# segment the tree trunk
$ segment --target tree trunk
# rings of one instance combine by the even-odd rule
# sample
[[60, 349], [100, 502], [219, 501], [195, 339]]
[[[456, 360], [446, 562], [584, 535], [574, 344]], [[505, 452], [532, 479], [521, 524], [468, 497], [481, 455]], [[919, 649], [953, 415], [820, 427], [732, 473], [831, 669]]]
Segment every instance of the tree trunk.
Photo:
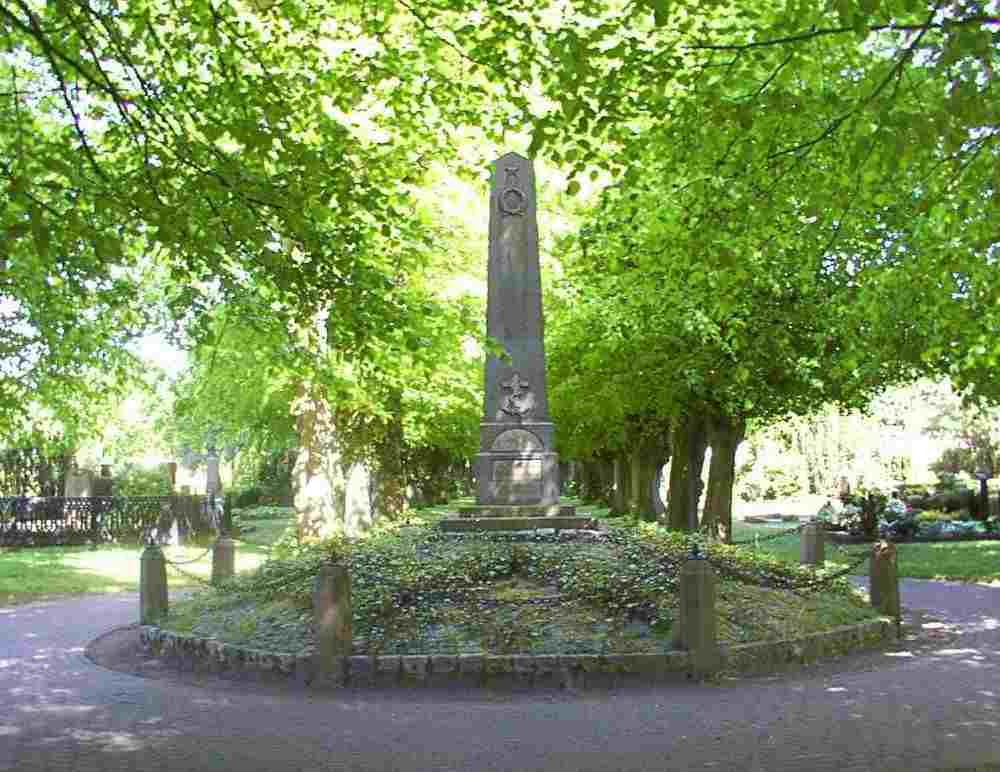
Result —
[[615, 515], [622, 515], [628, 513], [629, 493], [629, 479], [627, 457], [623, 454], [619, 454], [614, 457], [612, 471], [613, 480], [610, 512]]
[[403, 438], [401, 395], [397, 393], [391, 401], [392, 416], [385, 427], [376, 449], [376, 472], [374, 476], [373, 507], [378, 516], [384, 516], [392, 520], [400, 519], [407, 511], [406, 482], [402, 448]]
[[630, 484], [629, 488], [630, 500], [630, 511], [647, 521], [654, 522], [664, 511], [664, 504], [659, 493], [660, 473], [667, 459], [666, 443], [647, 439], [637, 445], [635, 450], [630, 454]]
[[293, 406], [296, 417], [299, 440], [299, 447], [293, 472], [294, 502], [297, 513], [299, 538], [309, 540], [320, 539], [348, 531], [345, 516], [347, 480], [336, 438], [333, 419], [325, 399], [302, 384], [298, 390], [298, 398]]
[[599, 457], [600, 471], [600, 496], [599, 501], [601, 506], [611, 508], [613, 502], [615, 481], [614, 458], [609, 455], [602, 455]]
[[581, 500], [585, 504], [589, 504], [597, 501], [597, 472], [596, 463], [593, 458], [582, 460], [577, 462], [578, 486], [578, 494]]
[[735, 469], [735, 456], [745, 432], [745, 422], [741, 419], [735, 419], [725, 416], [718, 416], [709, 422], [709, 439], [712, 450], [710, 463], [707, 495], [702, 525], [711, 527], [719, 539], [728, 543], [732, 538], [732, 500]]
[[684, 415], [673, 431], [673, 452], [670, 476], [670, 493], [668, 511], [668, 525], [671, 529], [693, 531], [698, 529], [697, 509], [702, 489], [701, 475], [707, 443], [707, 429], [704, 415], [700, 413]]

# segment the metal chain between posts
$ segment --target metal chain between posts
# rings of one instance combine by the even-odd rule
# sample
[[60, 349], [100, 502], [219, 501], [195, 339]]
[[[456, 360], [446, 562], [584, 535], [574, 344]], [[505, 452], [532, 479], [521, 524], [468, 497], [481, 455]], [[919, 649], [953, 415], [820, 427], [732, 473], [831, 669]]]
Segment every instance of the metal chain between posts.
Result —
[[848, 566], [833, 573], [799, 582], [791, 580], [779, 580], [770, 584], [765, 584], [766, 578], [758, 575], [745, 572], [724, 563], [718, 562], [709, 556], [705, 556], [711, 565], [722, 574], [745, 581], [747, 583], [763, 586], [775, 586], [780, 589], [786, 589], [799, 595], [804, 595], [803, 591], [818, 591], [837, 580], [851, 574], [871, 557], [871, 550], [863, 553], [850, 553], [844, 552], [856, 560]]
[[206, 555], [214, 549], [214, 545], [210, 545], [199, 555], [193, 559], [181, 561], [175, 561], [167, 558], [164, 552], [164, 558], [167, 563], [173, 566], [186, 565], [200, 561]]
[[197, 575], [184, 570], [177, 565], [168, 560], [167, 563], [179, 574], [187, 578], [206, 586], [211, 586], [211, 582]]
[[207, 554], [213, 550], [214, 545], [210, 545], [200, 554], [196, 557], [192, 559], [181, 561], [174, 561], [167, 558], [164, 552], [164, 562], [173, 568], [180, 575], [206, 586], [210, 586], [211, 582], [197, 575], [184, 570], [180, 566], [192, 564], [202, 560]]

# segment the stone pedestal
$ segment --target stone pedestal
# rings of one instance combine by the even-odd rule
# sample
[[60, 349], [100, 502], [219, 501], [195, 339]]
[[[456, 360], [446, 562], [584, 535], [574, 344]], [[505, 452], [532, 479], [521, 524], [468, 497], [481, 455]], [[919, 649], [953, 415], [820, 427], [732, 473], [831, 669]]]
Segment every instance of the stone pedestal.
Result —
[[557, 506], [559, 501], [559, 455], [551, 450], [554, 425], [550, 422], [494, 422], [484, 421], [481, 425], [481, 451], [476, 457], [476, 472], [478, 481], [477, 502], [480, 506], [501, 505], [509, 506], [528, 505], [547, 507]]

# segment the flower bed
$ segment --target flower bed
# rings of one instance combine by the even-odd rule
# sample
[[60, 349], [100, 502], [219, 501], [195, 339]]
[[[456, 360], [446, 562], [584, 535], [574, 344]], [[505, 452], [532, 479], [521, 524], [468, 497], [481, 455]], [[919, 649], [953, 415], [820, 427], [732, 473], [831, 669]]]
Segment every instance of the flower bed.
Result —
[[978, 539], [988, 540], [1000, 538], [1000, 519], [995, 517], [980, 521], [957, 518], [950, 513], [933, 510], [922, 511], [910, 507], [899, 498], [888, 499], [880, 494], [868, 494], [864, 497], [849, 498], [839, 509], [829, 502], [817, 513], [817, 520], [824, 524], [834, 541], [845, 543], [858, 543], [882, 538], [900, 542], [928, 542], [959, 539], [973, 540]]

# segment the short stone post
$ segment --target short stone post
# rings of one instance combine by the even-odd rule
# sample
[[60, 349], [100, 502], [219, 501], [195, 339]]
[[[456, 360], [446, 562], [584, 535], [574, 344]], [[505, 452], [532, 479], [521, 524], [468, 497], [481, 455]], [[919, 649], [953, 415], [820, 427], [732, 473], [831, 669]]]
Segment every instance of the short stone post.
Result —
[[824, 566], [825, 561], [825, 530], [819, 522], [810, 522], [803, 527], [800, 538], [800, 565]]
[[211, 581], [214, 586], [233, 577], [235, 573], [235, 564], [236, 542], [224, 534], [216, 540], [213, 548]]
[[322, 565], [314, 583], [313, 602], [318, 638], [317, 661], [317, 674], [320, 679], [332, 679], [338, 683], [342, 681], [345, 673], [345, 658], [351, 656], [353, 643], [351, 589], [350, 575], [344, 565]]
[[685, 563], [680, 572], [680, 607], [679, 619], [674, 629], [673, 646], [690, 652], [692, 669], [696, 675], [705, 675], [716, 671], [720, 663], [720, 654], [718, 644], [716, 606], [716, 577], [710, 565], [703, 555], [694, 550], [691, 556]]
[[168, 590], [166, 570], [166, 560], [161, 548], [153, 543], [146, 547], [141, 556], [140, 577], [140, 624], [154, 624], [162, 619], [166, 615], [168, 607]]
[[874, 545], [870, 561], [869, 590], [871, 605], [885, 615], [895, 617], [898, 626], [901, 614], [895, 545], [889, 542], [883, 541]]

